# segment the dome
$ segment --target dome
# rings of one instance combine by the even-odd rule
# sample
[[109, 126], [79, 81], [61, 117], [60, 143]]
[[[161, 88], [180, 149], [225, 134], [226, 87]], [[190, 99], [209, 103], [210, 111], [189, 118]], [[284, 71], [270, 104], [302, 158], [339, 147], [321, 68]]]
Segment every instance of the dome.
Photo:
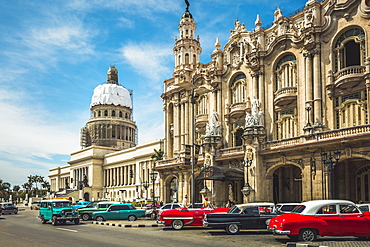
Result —
[[94, 89], [94, 94], [93, 94], [91, 102], [90, 107], [91, 108], [98, 105], [111, 105], [127, 107], [131, 109], [132, 109], [132, 103], [130, 95], [130, 92], [125, 88], [119, 85], [115, 84], [101, 84]]

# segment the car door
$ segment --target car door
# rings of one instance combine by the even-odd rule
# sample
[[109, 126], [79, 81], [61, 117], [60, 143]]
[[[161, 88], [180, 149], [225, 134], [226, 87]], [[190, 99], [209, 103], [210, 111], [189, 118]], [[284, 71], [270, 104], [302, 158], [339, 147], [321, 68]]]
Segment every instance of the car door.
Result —
[[240, 215], [240, 222], [242, 226], [243, 229], [259, 229], [259, 207], [257, 206], [246, 206], [243, 211]]
[[323, 229], [323, 235], [330, 235], [335, 236], [341, 233], [341, 227], [342, 221], [341, 223], [341, 218], [338, 212], [337, 205], [335, 204], [329, 204], [320, 208], [317, 212], [315, 216], [317, 218], [323, 221], [325, 224], [322, 225]]
[[370, 224], [368, 217], [364, 217], [363, 213], [355, 206], [350, 204], [340, 204], [339, 206], [341, 221], [341, 235], [347, 235], [351, 236], [362, 235], [366, 235], [366, 232], [369, 232]]
[[131, 212], [131, 211], [128, 205], [120, 205], [119, 208], [119, 219], [124, 220], [122, 219], [127, 219]]

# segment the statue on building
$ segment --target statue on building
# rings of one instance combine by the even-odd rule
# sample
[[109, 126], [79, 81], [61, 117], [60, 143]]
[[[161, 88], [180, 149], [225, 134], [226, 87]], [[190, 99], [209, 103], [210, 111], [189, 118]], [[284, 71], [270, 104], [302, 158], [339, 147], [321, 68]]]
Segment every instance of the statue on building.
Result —
[[260, 126], [264, 126], [264, 114], [262, 110], [261, 108], [260, 110], [260, 103], [258, 99], [253, 99], [252, 102], [252, 109], [251, 113], [247, 112], [246, 115], [245, 123], [245, 127]]
[[83, 181], [83, 185], [84, 187], [88, 187], [88, 179], [86, 175], [84, 175]]
[[209, 122], [210, 123], [207, 123], [205, 136], [220, 136], [221, 134], [221, 125], [219, 121], [217, 112], [213, 112], [210, 117]]

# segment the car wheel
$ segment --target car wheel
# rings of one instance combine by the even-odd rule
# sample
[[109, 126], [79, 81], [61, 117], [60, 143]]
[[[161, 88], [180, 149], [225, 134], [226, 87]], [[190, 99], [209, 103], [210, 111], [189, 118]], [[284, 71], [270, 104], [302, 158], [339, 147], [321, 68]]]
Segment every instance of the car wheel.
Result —
[[76, 225], [80, 223], [80, 222], [79, 218], [75, 218], [74, 221], [74, 222]]
[[184, 224], [185, 223], [181, 220], [176, 220], [172, 221], [172, 225], [171, 223], [173, 229], [176, 230], [181, 230], [183, 228]]
[[52, 225], [54, 226], [58, 225], [57, 217], [55, 216], [53, 216], [52, 219]]
[[317, 233], [315, 229], [302, 229], [300, 232], [299, 236], [299, 240], [301, 241], [310, 242], [315, 241], [317, 238]]
[[233, 234], [231, 235], [237, 234], [240, 230], [240, 226], [236, 224], [230, 224], [226, 226], [226, 232], [229, 234]]
[[14, 214], [17, 214], [19, 212], [16, 210], [14, 210]]
[[105, 221], [105, 219], [101, 216], [97, 216], [96, 219], [98, 221]]
[[88, 214], [82, 214], [82, 216], [81, 217], [83, 221], [86, 221], [90, 219], [90, 215]]
[[136, 221], [137, 217], [135, 215], [131, 215], [128, 217], [128, 221]]
[[44, 224], [47, 222], [44, 218], [44, 216], [41, 216], [41, 223]]

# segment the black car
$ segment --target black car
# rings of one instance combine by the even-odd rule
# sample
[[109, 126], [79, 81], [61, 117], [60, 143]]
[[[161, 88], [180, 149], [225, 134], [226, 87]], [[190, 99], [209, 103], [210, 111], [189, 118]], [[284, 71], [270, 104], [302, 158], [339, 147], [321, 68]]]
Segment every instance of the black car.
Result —
[[266, 225], [265, 221], [269, 219], [273, 218], [277, 216], [274, 205], [273, 203], [255, 203], [253, 204], [247, 204], [237, 205], [232, 208], [226, 213], [206, 213], [203, 224], [204, 227], [223, 229], [225, 229], [228, 234], [236, 234], [242, 229], [266, 229]]
[[2, 214], [17, 214], [18, 212], [18, 206], [17, 208], [14, 204], [10, 203], [0, 203], [0, 206], [2, 210]]

